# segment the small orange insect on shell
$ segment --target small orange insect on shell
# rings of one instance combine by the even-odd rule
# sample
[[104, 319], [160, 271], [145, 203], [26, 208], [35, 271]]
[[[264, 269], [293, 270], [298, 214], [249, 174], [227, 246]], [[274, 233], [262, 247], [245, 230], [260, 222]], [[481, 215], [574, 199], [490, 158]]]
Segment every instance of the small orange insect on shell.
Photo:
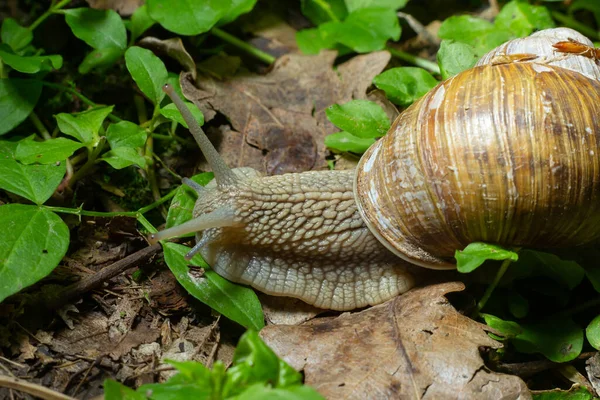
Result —
[[566, 41], [562, 41], [554, 44], [552, 46], [560, 52], [575, 54], [583, 56], [592, 59], [597, 62], [600, 58], [600, 48], [596, 48], [582, 43], [570, 38]]

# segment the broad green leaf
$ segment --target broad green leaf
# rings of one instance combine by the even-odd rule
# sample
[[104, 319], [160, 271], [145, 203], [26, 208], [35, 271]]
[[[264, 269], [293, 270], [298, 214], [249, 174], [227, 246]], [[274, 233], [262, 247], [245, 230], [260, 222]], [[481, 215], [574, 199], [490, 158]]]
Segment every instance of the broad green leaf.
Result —
[[369, 8], [384, 8], [394, 10], [394, 11], [404, 7], [407, 4], [408, 0], [345, 0], [345, 3], [349, 12], [352, 12], [360, 9]]
[[376, 87], [384, 91], [389, 99], [394, 103], [403, 107], [409, 106], [438, 84], [438, 81], [428, 72], [422, 68], [410, 67], [400, 67], [390, 69], [376, 76], [373, 81]]
[[23, 79], [0, 79], [0, 135], [7, 133], [22, 122], [31, 112], [34, 108], [42, 92], [42, 84], [38, 81]]
[[157, 22], [153, 19], [152, 19], [148, 13], [147, 6], [148, 5], [144, 4], [135, 11], [131, 17], [130, 32], [131, 30], [131, 41], [133, 42], [140, 36], [149, 28]]
[[55, 268], [66, 253], [69, 242], [69, 230], [67, 226], [58, 215], [40, 207], [18, 204], [0, 205], [0, 227], [2, 239], [0, 243], [0, 302], [9, 296], [35, 283], [46, 276]]
[[529, 353], [541, 353], [550, 360], [556, 362], [567, 362], [576, 358], [581, 352], [584, 338], [583, 331], [578, 325], [569, 318], [549, 318], [538, 323], [520, 324], [524, 331], [511, 341], [520, 352]]
[[530, 34], [535, 30], [541, 30], [556, 27], [548, 9], [543, 6], [537, 6], [521, 1], [512, 0], [505, 5], [495, 19], [495, 26], [511, 32], [518, 37], [523, 37]]
[[53, 69], [60, 69], [62, 66], [63, 60], [60, 55], [37, 56], [21, 56], [13, 53], [11, 49], [6, 45], [2, 44], [0, 47], [0, 59], [6, 64], [15, 70], [23, 73], [32, 74], [36, 73], [40, 71], [45, 71]]
[[441, 74], [443, 79], [446, 79], [474, 66], [478, 59], [478, 57], [473, 46], [452, 40], [442, 40], [440, 47], [437, 53], [437, 60], [440, 67]]
[[0, 188], [16, 194], [26, 198], [37, 204], [41, 204], [50, 198], [62, 180], [66, 171], [66, 167], [65, 163], [46, 165], [24, 165], [17, 161], [10, 155], [4, 155], [0, 160]]
[[595, 348], [596, 350], [600, 350], [600, 315], [598, 315], [590, 322], [586, 329], [586, 335], [587, 339], [591, 346]]
[[[264, 319], [260, 303], [255, 293], [252, 289], [234, 284], [221, 277], [213, 271], [208, 269], [207, 265], [198, 254], [192, 260], [186, 261], [184, 257], [190, 248], [174, 243], [163, 243], [165, 261], [180, 284], [193, 296], [228, 318], [247, 328], [259, 330], [264, 326]], [[205, 268], [203, 272], [195, 268], [189, 268], [188, 264]]]
[[375, 142], [375, 138], [362, 138], [349, 133], [350, 132], [341, 131], [326, 136], [324, 142], [327, 147], [342, 152], [351, 152], [359, 154], [363, 153]]
[[109, 164], [116, 169], [122, 169], [132, 165], [136, 165], [142, 168], [146, 168], [146, 159], [138, 153], [136, 149], [129, 147], [119, 147], [114, 149], [113, 149], [103, 155], [101, 159]]
[[[197, 198], [192, 189], [183, 184], [178, 189], [171, 202], [168, 212], [166, 220], [165, 228], [168, 228], [179, 225], [193, 218], [192, 217], [193, 209]], [[205, 172], [194, 176], [190, 179], [203, 186], [209, 183], [213, 179], [214, 175], [212, 172]]]
[[495, 316], [488, 314], [480, 314], [484, 319], [486, 324], [497, 331], [501, 332], [506, 339], [513, 338], [517, 336], [523, 332], [523, 330], [518, 323], [510, 321], [505, 321]]
[[5, 18], [2, 24], [0, 31], [0, 37], [3, 43], [7, 44], [13, 51], [17, 51], [27, 46], [32, 41], [33, 37], [32, 31], [18, 24], [14, 19], [10, 18]]
[[115, 149], [121, 147], [139, 148], [145, 145], [147, 139], [147, 135], [146, 131], [136, 124], [129, 121], [121, 121], [117, 123], [110, 124], [106, 132], [106, 138], [110, 145], [111, 149]]
[[226, 16], [232, 4], [232, 0], [171, 0], [167, 2], [163, 0], [147, 0], [148, 14], [166, 29], [172, 32], [182, 35], [195, 35], [209, 31], [220, 19]]
[[142, 92], [155, 104], [160, 104], [160, 101], [164, 98], [165, 94], [162, 90], [162, 86], [166, 83], [168, 74], [164, 63], [149, 50], [135, 46], [128, 48], [125, 54], [126, 65], [132, 77]]
[[65, 19], [67, 23], [76, 37], [82, 40], [95, 49], [114, 48], [125, 49], [127, 44], [127, 36], [125, 26], [119, 14], [112, 10], [100, 10], [88, 8], [77, 8], [58, 11], [65, 14]]
[[108, 48], [95, 49], [88, 53], [84, 59], [78, 67], [78, 72], [82, 74], [86, 74], [95, 69], [101, 70], [109, 67], [118, 61], [123, 54], [123, 49], [113, 47]]
[[326, 109], [326, 114], [329, 120], [339, 128], [361, 138], [375, 138], [380, 137], [386, 134], [390, 127], [390, 122], [384, 110], [377, 104], [373, 102], [365, 100], [353, 100], [341, 105], [335, 104]]
[[538, 251], [528, 250], [523, 250], [519, 256], [519, 260], [515, 267], [518, 268], [522, 265], [527, 265], [534, 268], [535, 275], [541, 276], [545, 276], [549, 277], [555, 281], [571, 290], [575, 288], [583, 279], [585, 275], [585, 271], [576, 261], [563, 260], [559, 257], [553, 254]]
[[55, 116], [60, 131], [65, 134], [74, 137], [87, 146], [95, 147], [98, 143], [100, 139], [98, 134], [103, 122], [115, 106], [108, 106], [106, 107], [99, 107], [82, 112], [73, 114], [61, 113]]
[[474, 48], [475, 54], [479, 57], [499, 45], [514, 37], [510, 31], [498, 27], [486, 20], [471, 16], [463, 15], [461, 16], [453, 16], [445, 20], [440, 27], [438, 34], [439, 38], [452, 40], [469, 44]]
[[345, 21], [341, 22], [333, 22], [321, 25], [319, 29], [324, 37], [330, 36], [335, 38], [335, 41], [348, 47], [359, 53], [364, 53], [384, 49], [388, 39], [398, 40], [400, 36], [401, 30], [396, 13], [393, 9], [377, 8], [367, 8], [357, 10], [349, 14]]
[[43, 141], [35, 141], [35, 135], [20, 141], [15, 152], [15, 159], [25, 164], [31, 164], [35, 163], [44, 164], [53, 164], [57, 162], [65, 161], [69, 157], [77, 150], [84, 145], [69, 139], [60, 137]]
[[120, 383], [113, 380], [108, 379], [104, 381], [104, 400], [147, 400], [146, 395], [142, 392], [137, 392], [130, 388]]
[[325, 398], [319, 394], [316, 390], [309, 386], [299, 385], [290, 386], [282, 389], [277, 388], [273, 388], [269, 385], [259, 383], [249, 387], [243, 392], [236, 396], [230, 398], [230, 400], [253, 400], [257, 399], [266, 400], [324, 400]]
[[252, 10], [255, 5], [257, 0], [229, 0], [230, 4], [229, 7], [222, 17], [218, 22], [218, 25], [224, 25], [233, 21], [241, 15], [246, 13]]
[[220, 394], [225, 375], [224, 367], [219, 360], [213, 366], [213, 372], [199, 362], [166, 360], [170, 364], [174, 366], [179, 372], [163, 383], [155, 383], [142, 385], [138, 388], [138, 392], [143, 394], [152, 393], [152, 399], [170, 399], [177, 400], [196, 399], [200, 400], [221, 399], [223, 398]]
[[501, 246], [478, 242], [469, 244], [463, 251], [456, 250], [455, 254], [455, 258], [457, 261], [457, 268], [460, 273], [468, 273], [476, 269], [487, 260], [507, 260], [516, 261], [520, 258], [517, 253], [503, 248]]
[[536, 391], [532, 391], [532, 399], [535, 400], [592, 400], [597, 399], [586, 387], [578, 384], [573, 384], [569, 390], [556, 389], [550, 390]]
[[524, 318], [529, 312], [529, 304], [528, 300], [519, 294], [512, 292], [508, 297], [508, 304], [509, 310], [512, 315], [517, 318]]
[[301, 0], [301, 8], [302, 14], [308, 18], [314, 25], [320, 25], [324, 23], [332, 21], [332, 14], [338, 20], [344, 20], [348, 13], [345, 2], [344, 0]]
[[588, 279], [592, 284], [595, 290], [600, 293], [600, 266], [596, 266], [594, 267], [589, 267], [585, 269], [585, 274]]
[[[189, 128], [183, 118], [181, 114], [177, 108], [174, 103], [171, 103], [160, 109], [160, 114], [170, 120], [177, 122], [182, 125], [186, 128]], [[204, 118], [202, 113], [197, 106], [189, 102], [184, 102], [194, 117], [194, 118], [200, 127], [204, 124]]]
[[296, 32], [296, 41], [299, 48], [304, 54], [318, 54], [322, 50], [332, 48], [336, 45], [335, 35], [329, 35], [319, 28], [313, 28], [311, 29], [306, 29]]

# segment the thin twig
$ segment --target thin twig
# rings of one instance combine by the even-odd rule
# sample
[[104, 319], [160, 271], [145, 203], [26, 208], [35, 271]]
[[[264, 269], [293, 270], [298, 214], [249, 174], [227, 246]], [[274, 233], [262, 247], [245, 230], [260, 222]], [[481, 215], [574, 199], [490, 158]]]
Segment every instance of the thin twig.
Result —
[[3, 387], [12, 389], [27, 393], [45, 400], [75, 400], [74, 398], [52, 390], [40, 385], [25, 381], [25, 380], [0, 375], [0, 387]]

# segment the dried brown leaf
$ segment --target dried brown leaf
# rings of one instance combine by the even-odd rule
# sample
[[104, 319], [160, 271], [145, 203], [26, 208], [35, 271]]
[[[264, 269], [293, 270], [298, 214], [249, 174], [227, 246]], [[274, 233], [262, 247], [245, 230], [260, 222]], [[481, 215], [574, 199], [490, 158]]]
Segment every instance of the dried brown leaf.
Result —
[[91, 8], [100, 9], [111, 9], [117, 12], [123, 16], [128, 16], [134, 13], [136, 9], [140, 7], [146, 0], [86, 0]]
[[491, 372], [484, 364], [479, 353], [479, 347], [499, 348], [501, 344], [488, 336], [484, 326], [458, 313], [443, 295], [465, 289], [462, 283], [450, 282], [413, 290], [386, 303], [357, 313], [345, 313], [335, 319], [322, 322], [315, 320], [301, 326], [267, 326], [261, 332], [261, 336], [274, 351], [296, 369], [304, 371], [306, 383], [314, 387], [328, 399], [373, 399], [378, 398], [429, 399], [478, 398], [530, 399], [529, 390], [519, 377]]
[[140, 40], [138, 44], [143, 47], [151, 50], [160, 55], [165, 55], [175, 60], [182, 66], [183, 70], [191, 74], [192, 78], [196, 79], [196, 65], [193, 59], [184, 46], [182, 40], [178, 37], [162, 40], [155, 37], [147, 36]]

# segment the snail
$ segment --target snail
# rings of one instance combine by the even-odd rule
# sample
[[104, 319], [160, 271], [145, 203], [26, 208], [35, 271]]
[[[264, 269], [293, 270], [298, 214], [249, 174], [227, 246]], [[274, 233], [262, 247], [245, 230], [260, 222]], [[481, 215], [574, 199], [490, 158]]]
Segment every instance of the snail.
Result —
[[442, 82], [398, 116], [386, 136], [375, 143], [363, 156], [355, 170], [313, 171], [266, 177], [249, 168], [229, 169], [171, 87], [164, 88], [182, 113], [214, 173], [216, 179], [204, 188], [187, 178], [184, 182], [198, 193], [192, 220], [150, 236], [151, 243], [196, 231], [196, 244], [186, 257], [200, 253], [217, 273], [232, 281], [249, 285], [268, 294], [295, 297], [320, 308], [347, 310], [380, 303], [412, 288], [421, 268], [440, 269], [456, 268], [451, 260], [456, 250], [476, 241], [534, 248], [580, 245], [600, 238], [600, 69], [591, 53], [569, 51], [570, 47], [554, 47], [555, 43], [572, 41], [593, 49], [591, 41], [573, 30], [559, 27], [506, 43], [483, 57], [476, 66]]

